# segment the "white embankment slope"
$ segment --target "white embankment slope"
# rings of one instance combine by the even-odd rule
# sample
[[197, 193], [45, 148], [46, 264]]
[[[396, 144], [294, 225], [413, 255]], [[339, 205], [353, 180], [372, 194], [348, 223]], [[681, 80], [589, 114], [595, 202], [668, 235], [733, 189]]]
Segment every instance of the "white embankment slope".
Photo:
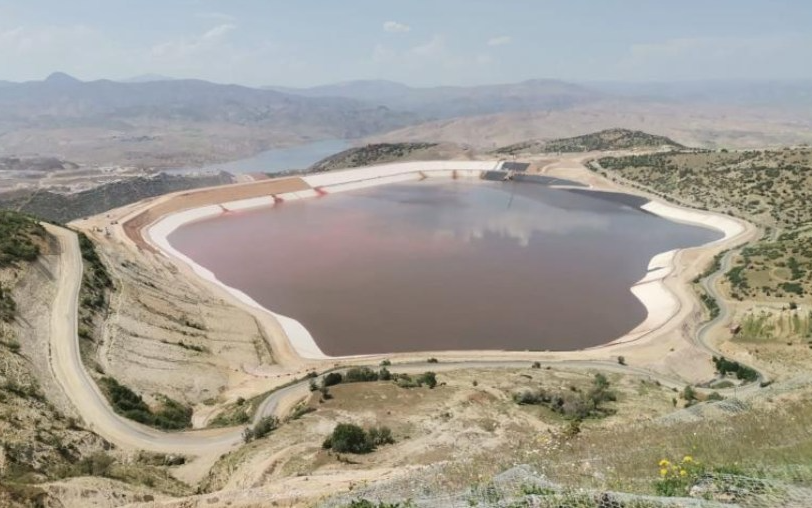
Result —
[[[233, 211], [272, 206], [279, 202], [290, 201], [389, 184], [433, 178], [479, 178], [483, 172], [501, 169], [501, 161], [429, 161], [390, 164], [308, 175], [301, 177], [312, 189], [227, 202], [181, 211], [162, 218], [144, 230], [144, 238], [167, 255], [185, 263], [199, 276], [215, 284], [249, 306], [272, 315], [277, 319], [292, 345], [301, 357], [311, 359], [329, 359], [320, 349], [307, 329], [295, 319], [277, 314], [265, 308], [242, 291], [224, 284], [210, 271], [174, 248], [168, 240], [169, 235], [182, 225]], [[647, 274], [630, 289], [648, 310], [644, 322], [614, 343], [632, 341], [662, 326], [678, 313], [680, 306], [679, 299], [663, 282], [674, 270], [676, 250], [659, 254], [650, 261]], [[721, 231], [725, 236], [717, 242], [729, 239], [743, 232], [744, 228], [739, 222], [721, 215], [685, 209], [657, 201], [652, 201], [641, 207], [646, 211], [671, 220], [700, 226]]]
[[188, 265], [198, 276], [215, 284], [245, 304], [262, 312], [267, 312], [276, 318], [294, 348], [301, 357], [311, 359], [329, 359], [320, 349], [308, 330], [295, 319], [275, 313], [265, 308], [244, 292], [223, 283], [213, 273], [173, 247], [168, 239], [172, 232], [185, 224], [217, 216], [225, 212], [272, 206], [277, 202], [291, 201], [386, 184], [440, 177], [451, 178], [479, 178], [482, 172], [498, 169], [501, 165], [500, 161], [439, 161], [398, 163], [310, 175], [302, 178], [312, 189], [233, 201], [186, 210], [166, 216], [146, 228], [143, 234], [145, 239], [167, 255]]
[[[680, 300], [664, 283], [665, 279], [675, 271], [675, 260], [678, 250], [673, 250], [655, 255], [649, 263], [647, 274], [631, 288], [631, 292], [643, 303], [647, 311], [647, 316], [644, 321], [623, 337], [613, 342], [618, 343], [631, 341], [660, 328], [680, 311]], [[723, 215], [683, 208], [657, 201], [650, 201], [640, 208], [649, 212], [672, 221], [704, 227], [722, 232], [724, 236], [706, 246], [722, 242], [742, 234], [746, 228], [738, 221]]]

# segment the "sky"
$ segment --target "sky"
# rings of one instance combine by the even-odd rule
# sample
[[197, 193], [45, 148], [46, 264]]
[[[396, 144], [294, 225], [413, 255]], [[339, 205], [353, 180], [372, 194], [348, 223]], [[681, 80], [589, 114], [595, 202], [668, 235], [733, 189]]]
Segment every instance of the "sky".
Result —
[[359, 79], [387, 79], [417, 86], [486, 84], [550, 78], [572, 81], [669, 81], [739, 79], [812, 79], [812, 2], [803, 0], [407, 0], [0, 0], [0, 80], [19, 81], [42, 79], [52, 72], [63, 71], [82, 79], [122, 79], [148, 74], [259, 86], [270, 85], [303, 87]]

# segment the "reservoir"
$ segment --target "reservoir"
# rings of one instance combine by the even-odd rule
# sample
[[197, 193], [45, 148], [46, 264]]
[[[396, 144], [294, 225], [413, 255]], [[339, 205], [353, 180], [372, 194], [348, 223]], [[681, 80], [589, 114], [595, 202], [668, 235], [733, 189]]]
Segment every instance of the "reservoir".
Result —
[[232, 174], [257, 173], [277, 173], [290, 170], [305, 169], [325, 158], [344, 150], [351, 146], [349, 141], [340, 139], [318, 141], [290, 147], [273, 149], [262, 152], [253, 157], [225, 163], [220, 163], [202, 167], [175, 169], [164, 171], [173, 174], [210, 172], [214, 173], [225, 171]]
[[629, 289], [646, 274], [650, 258], [661, 252], [704, 244], [723, 237], [721, 232], [672, 222], [639, 209], [645, 200], [633, 196], [551, 188], [537, 183], [493, 182], [431, 179], [420, 182], [393, 184], [279, 204], [273, 207], [236, 212], [184, 225], [167, 238], [174, 247], [214, 273], [221, 282], [241, 290], [268, 309], [298, 320], [307, 328], [325, 355], [345, 355], [415, 351], [492, 349], [507, 350], [569, 350], [604, 344], [625, 334], [646, 319], [646, 309]]

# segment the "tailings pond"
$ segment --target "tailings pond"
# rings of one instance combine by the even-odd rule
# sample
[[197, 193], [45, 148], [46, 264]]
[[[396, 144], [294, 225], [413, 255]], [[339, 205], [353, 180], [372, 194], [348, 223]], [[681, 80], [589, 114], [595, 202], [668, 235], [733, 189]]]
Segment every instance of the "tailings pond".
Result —
[[243, 291], [266, 308], [302, 322], [325, 354], [334, 355], [439, 350], [501, 349], [512, 350], [568, 350], [598, 345], [622, 336], [646, 319], [646, 310], [629, 288], [646, 274], [649, 261], [656, 253], [707, 243], [722, 237], [720, 232], [672, 222], [638, 209], [646, 200], [627, 195], [553, 189], [541, 184], [428, 180], [424, 182], [388, 185], [282, 204], [269, 208], [233, 213], [185, 225], [169, 235], [170, 244], [215, 274], [221, 282]]

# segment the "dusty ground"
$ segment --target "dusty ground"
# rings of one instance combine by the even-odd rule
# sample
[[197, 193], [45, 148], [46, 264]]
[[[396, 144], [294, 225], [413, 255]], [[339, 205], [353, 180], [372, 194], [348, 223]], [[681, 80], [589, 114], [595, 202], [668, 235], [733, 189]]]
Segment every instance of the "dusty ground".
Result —
[[[224, 457], [213, 469], [204, 486], [205, 490], [218, 492], [182, 501], [168, 501], [157, 506], [224, 506], [231, 501], [237, 506], [258, 506], [273, 501], [279, 506], [302, 506], [321, 498], [372, 482], [403, 476], [431, 464], [469, 461], [484, 476], [512, 460], [505, 452], [518, 442], [557, 439], [567, 422], [555, 413], [537, 406], [521, 406], [512, 401], [513, 393], [524, 388], [542, 386], [555, 390], [585, 389], [593, 381], [590, 373], [528, 369], [483, 369], [447, 372], [438, 375], [439, 387], [403, 389], [388, 381], [340, 385], [331, 388], [332, 399], [323, 401], [317, 391], [306, 403], [315, 411], [283, 425], [267, 439], [262, 439]], [[619, 392], [619, 401], [611, 404], [619, 413], [606, 419], [590, 421], [584, 425], [589, 428], [652, 420], [670, 411], [673, 392], [652, 383], [643, 391], [637, 378], [612, 374], [611, 386]], [[323, 450], [321, 444], [337, 422], [351, 422], [366, 427], [381, 425], [391, 427], [396, 442], [367, 455], [342, 456]]]
[[[687, 383], [712, 379], [714, 370], [707, 354], [689, 340], [702, 311], [687, 283], [704, 270], [720, 247], [683, 250], [676, 259], [678, 270], [665, 282], [681, 299], [680, 312], [664, 326], [634, 339], [588, 350], [561, 353], [469, 351], [431, 354], [439, 359], [440, 380], [448, 384], [436, 389], [405, 390], [386, 383], [339, 386], [331, 390], [336, 399], [320, 403], [315, 398], [307, 402], [317, 411], [281, 427], [271, 438], [255, 442], [220, 459], [203, 485], [207, 490], [225, 490], [182, 501], [168, 501], [167, 506], [227, 505], [262, 506], [271, 500], [290, 505], [367, 482], [390, 478], [424, 465], [479, 456], [478, 467], [505, 465], [493, 455], [510, 443], [531, 441], [535, 435], [552, 436], [563, 424], [560, 418], [536, 408], [516, 406], [509, 394], [523, 383], [537, 382], [557, 386], [587, 381], [584, 371], [569, 372], [569, 367], [583, 360], [597, 360], [596, 368], [621, 369], [616, 358], [623, 355], [631, 370], [644, 368], [650, 378], [678, 378]], [[117, 286], [98, 356], [105, 371], [146, 395], [164, 393], [196, 404], [194, 423], [201, 426], [238, 397], [250, 398], [314, 368], [319, 370], [343, 363], [374, 363], [382, 358], [304, 362], [290, 347], [272, 316], [251, 310], [215, 286], [195, 277], [188, 268], [144, 247], [139, 231], [166, 213], [204, 204], [299, 189], [304, 182], [288, 178], [175, 195], [139, 203], [74, 224], [94, 238]], [[338, 419], [366, 425], [385, 424], [393, 429], [398, 443], [347, 464], [321, 450], [320, 443]], [[623, 388], [616, 417], [589, 426], [649, 421], [670, 412], [675, 392], [651, 380], [642, 390], [640, 377], [612, 375], [612, 382]], [[585, 169], [580, 163], [582, 157], [562, 160], [538, 157], [533, 171], [588, 183], [600, 189], [625, 190]], [[485, 359], [496, 361], [562, 361], [554, 370], [483, 370], [472, 364], [464, 370], [447, 364], [451, 361], [471, 362]], [[426, 354], [389, 355], [394, 363], [426, 360]], [[200, 352], [179, 345], [180, 341], [202, 347]], [[100, 505], [110, 506], [101, 489]]]

